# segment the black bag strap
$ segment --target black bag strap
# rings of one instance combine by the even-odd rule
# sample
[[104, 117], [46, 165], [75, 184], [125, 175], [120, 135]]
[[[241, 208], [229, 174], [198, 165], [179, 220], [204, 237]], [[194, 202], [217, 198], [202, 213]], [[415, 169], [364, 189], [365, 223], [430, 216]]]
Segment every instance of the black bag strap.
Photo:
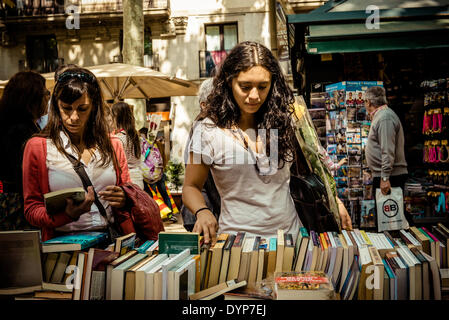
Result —
[[72, 164], [75, 171], [77, 173], [81, 180], [83, 184], [83, 186], [87, 193], [87, 189], [90, 185], [91, 186], [93, 187], [95, 200], [94, 202], [99, 210], [101, 215], [109, 222], [109, 220], [104, 207], [100, 201], [91, 181], [86, 172], [82, 163], [76, 159], [73, 155], [67, 154], [68, 159], [69, 159]]

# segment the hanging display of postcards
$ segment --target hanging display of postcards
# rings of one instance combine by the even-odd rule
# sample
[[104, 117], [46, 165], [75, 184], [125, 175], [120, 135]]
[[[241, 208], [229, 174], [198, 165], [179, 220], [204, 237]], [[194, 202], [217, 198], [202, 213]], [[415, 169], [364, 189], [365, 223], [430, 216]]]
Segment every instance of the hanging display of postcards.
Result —
[[[344, 81], [326, 86], [326, 126], [327, 152], [335, 164], [334, 176], [336, 181], [339, 198], [343, 201], [350, 214], [354, 226], [362, 228], [376, 228], [376, 221], [373, 186], [371, 173], [367, 166], [364, 152], [369, 131], [370, 125], [364, 102], [365, 92], [370, 86], [383, 86], [382, 81]], [[346, 163], [341, 166], [337, 165], [346, 157]]]

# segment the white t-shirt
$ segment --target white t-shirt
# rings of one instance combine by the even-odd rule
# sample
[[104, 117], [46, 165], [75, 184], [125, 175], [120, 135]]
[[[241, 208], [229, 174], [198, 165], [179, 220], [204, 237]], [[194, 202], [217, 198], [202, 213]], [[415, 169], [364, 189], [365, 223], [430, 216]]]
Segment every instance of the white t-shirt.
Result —
[[243, 145], [222, 129], [216, 127], [210, 119], [207, 118], [194, 124], [192, 137], [188, 142], [186, 150], [188, 153], [193, 152], [194, 156], [193, 162], [198, 164], [202, 156], [202, 162], [211, 166], [211, 171], [218, 191], [221, 197], [221, 211], [219, 219], [219, 228], [218, 233], [235, 233], [243, 231], [252, 236], [260, 236], [264, 238], [277, 237], [277, 229], [282, 229], [286, 233], [291, 233], [295, 239], [302, 225], [298, 216], [289, 190], [290, 170], [291, 163], [286, 164], [268, 179], [261, 179], [254, 164], [255, 163], [249, 151], [245, 149]]

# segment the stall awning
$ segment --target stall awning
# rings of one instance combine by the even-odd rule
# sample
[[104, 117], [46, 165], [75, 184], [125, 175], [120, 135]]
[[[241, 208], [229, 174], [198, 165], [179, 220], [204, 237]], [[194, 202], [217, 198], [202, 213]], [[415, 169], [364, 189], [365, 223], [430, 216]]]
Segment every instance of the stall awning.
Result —
[[[396, 0], [389, 1], [381, 0], [343, 0], [335, 1], [330, 0], [326, 4], [307, 14], [288, 15], [288, 24], [307, 26], [308, 30], [305, 39], [307, 51], [311, 54], [333, 53], [340, 52], [355, 52], [393, 50], [449, 47], [449, 0], [435, 0], [425, 3], [415, 0], [404, 1]], [[368, 28], [365, 24], [370, 13], [365, 10], [370, 5], [376, 5], [379, 9], [379, 23], [378, 28]]]
[[313, 25], [309, 26], [309, 36], [306, 36], [306, 45], [307, 51], [311, 54], [317, 54], [343, 52], [358, 52], [371, 51], [394, 50], [449, 47], [449, 19], [440, 19], [438, 20], [404, 21], [387, 21], [379, 23], [379, 29], [367, 29], [364, 23], [350, 24], [341, 24]]

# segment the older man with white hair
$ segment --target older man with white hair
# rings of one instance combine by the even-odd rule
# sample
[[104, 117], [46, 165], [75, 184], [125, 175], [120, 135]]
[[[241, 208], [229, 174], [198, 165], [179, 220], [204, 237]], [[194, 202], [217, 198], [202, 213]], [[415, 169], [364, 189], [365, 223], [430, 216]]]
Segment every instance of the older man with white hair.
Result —
[[[387, 101], [384, 87], [373, 86], [367, 89], [365, 93], [365, 106], [371, 120], [371, 125], [365, 150], [365, 154], [368, 166], [372, 172], [373, 176], [373, 187], [375, 191], [379, 187], [384, 195], [389, 194], [391, 187], [401, 187], [404, 191], [404, 186], [408, 176], [407, 163], [405, 158], [404, 145], [404, 134], [402, 125], [399, 118], [393, 110], [387, 106]], [[411, 223], [411, 218], [406, 214], [407, 220]]]

